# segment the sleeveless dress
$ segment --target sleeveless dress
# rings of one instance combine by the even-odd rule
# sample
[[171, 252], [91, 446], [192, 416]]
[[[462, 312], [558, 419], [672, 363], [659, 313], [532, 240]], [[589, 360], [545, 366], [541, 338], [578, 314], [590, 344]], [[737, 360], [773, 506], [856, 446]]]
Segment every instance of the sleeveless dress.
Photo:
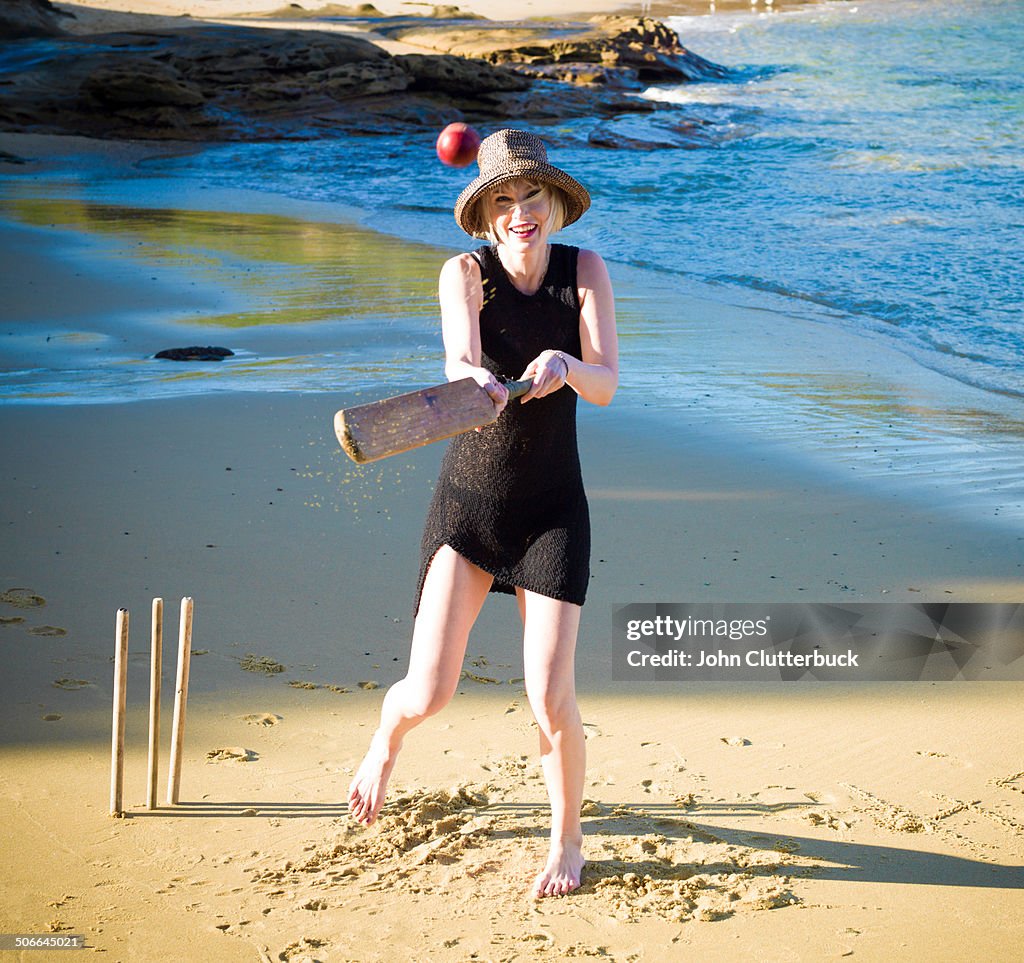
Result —
[[[569, 386], [523, 405], [517, 400], [510, 401], [494, 424], [454, 437], [446, 450], [425, 525], [421, 548], [421, 562], [414, 608], [417, 612], [428, 567], [439, 548], [445, 544], [494, 577], [491, 592], [513, 593], [516, 586], [545, 596], [583, 605], [589, 580], [590, 524], [577, 447], [575, 391]], [[524, 295], [510, 281], [493, 246], [481, 248], [471, 254], [481, 266], [484, 305], [479, 317], [483, 365], [501, 381], [516, 380], [530, 362], [545, 349], [561, 350], [578, 358], [581, 353], [576, 247], [552, 244], [546, 277], [535, 295]]]

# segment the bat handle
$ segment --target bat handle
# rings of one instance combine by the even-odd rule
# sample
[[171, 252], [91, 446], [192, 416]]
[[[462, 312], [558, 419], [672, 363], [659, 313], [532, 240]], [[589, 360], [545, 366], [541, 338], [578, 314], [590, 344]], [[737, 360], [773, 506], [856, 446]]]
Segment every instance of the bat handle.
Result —
[[533, 385], [533, 379], [524, 379], [526, 380], [506, 382], [504, 384], [509, 393], [509, 401], [518, 398], [526, 394]]

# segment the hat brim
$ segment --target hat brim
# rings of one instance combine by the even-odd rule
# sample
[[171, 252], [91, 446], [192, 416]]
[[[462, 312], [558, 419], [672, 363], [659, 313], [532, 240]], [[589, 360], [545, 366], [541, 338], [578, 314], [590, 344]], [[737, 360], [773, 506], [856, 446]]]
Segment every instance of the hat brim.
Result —
[[550, 164], [523, 158], [515, 160], [515, 166], [486, 176], [480, 175], [463, 190], [456, 202], [454, 210], [455, 220], [464, 231], [474, 237], [485, 237], [487, 230], [486, 220], [482, 215], [479, 203], [489, 191], [501, 184], [520, 179], [535, 180], [560, 189], [564, 195], [566, 208], [563, 226], [567, 226], [577, 220], [589, 209], [591, 201], [589, 193], [583, 185], [564, 171]]

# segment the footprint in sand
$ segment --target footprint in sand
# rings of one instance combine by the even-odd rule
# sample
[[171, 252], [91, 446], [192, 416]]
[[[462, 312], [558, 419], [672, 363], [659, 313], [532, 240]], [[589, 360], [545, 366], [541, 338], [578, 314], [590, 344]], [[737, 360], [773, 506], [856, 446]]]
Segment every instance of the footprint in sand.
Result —
[[282, 952], [278, 954], [277, 959], [286, 963], [293, 960], [297, 963], [300, 963], [300, 958], [313, 960], [314, 956], [310, 955], [314, 950], [321, 949], [329, 945], [327, 941], [315, 938], [304, 937], [300, 940], [289, 944]]
[[988, 784], [1001, 788], [1020, 793], [1024, 792], [1024, 772], [1019, 772], [1007, 776], [990, 779]]
[[720, 741], [731, 747], [743, 747], [750, 746], [751, 744], [750, 740], [739, 736], [733, 736], [731, 737], [722, 737]]
[[24, 617], [20, 616], [0, 616], [0, 626], [8, 626], [23, 624], [25, 621]]
[[285, 666], [281, 663], [268, 657], [261, 657], [249, 652], [247, 655], [240, 660], [240, 665], [243, 670], [268, 674], [277, 674], [285, 671]]
[[54, 713], [50, 713], [42, 716], [42, 720], [49, 722], [58, 721], [63, 717], [59, 714]]
[[249, 714], [242, 717], [248, 724], [267, 727], [274, 726], [280, 722], [283, 717], [272, 713], [265, 712], [261, 713]]
[[495, 678], [479, 675], [464, 668], [459, 681], [472, 681], [481, 684], [486, 684], [497, 685], [501, 684], [499, 680]]
[[840, 814], [831, 810], [824, 810], [822, 811], [811, 811], [804, 814], [804, 818], [813, 825], [837, 831], [842, 831], [849, 830], [853, 825]]
[[233, 761], [242, 762], [250, 762], [258, 760], [258, 753], [243, 747], [225, 747], [208, 751], [207, 756], [207, 762]]
[[43, 597], [24, 588], [12, 588], [0, 593], [0, 603], [8, 604], [15, 607], [25, 609], [46, 606], [46, 601]]
[[65, 628], [49, 625], [42, 625], [28, 629], [29, 634], [38, 637], [62, 637], [68, 634]]
[[55, 687], [71, 691], [83, 688], [94, 684], [87, 680], [75, 680], [66, 678], [62, 678], [55, 681], [51, 684]]

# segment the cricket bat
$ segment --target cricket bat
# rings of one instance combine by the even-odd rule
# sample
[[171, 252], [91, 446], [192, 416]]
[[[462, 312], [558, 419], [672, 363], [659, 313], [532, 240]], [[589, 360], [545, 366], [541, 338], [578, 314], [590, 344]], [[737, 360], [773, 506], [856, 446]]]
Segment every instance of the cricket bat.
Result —
[[[363, 464], [429, 444], [496, 421], [497, 417], [494, 404], [487, 392], [471, 378], [465, 378], [355, 407], [339, 410], [334, 419], [335, 432], [343, 449], [354, 462]], [[510, 401], [527, 393], [533, 382], [529, 380], [505, 383]]]

